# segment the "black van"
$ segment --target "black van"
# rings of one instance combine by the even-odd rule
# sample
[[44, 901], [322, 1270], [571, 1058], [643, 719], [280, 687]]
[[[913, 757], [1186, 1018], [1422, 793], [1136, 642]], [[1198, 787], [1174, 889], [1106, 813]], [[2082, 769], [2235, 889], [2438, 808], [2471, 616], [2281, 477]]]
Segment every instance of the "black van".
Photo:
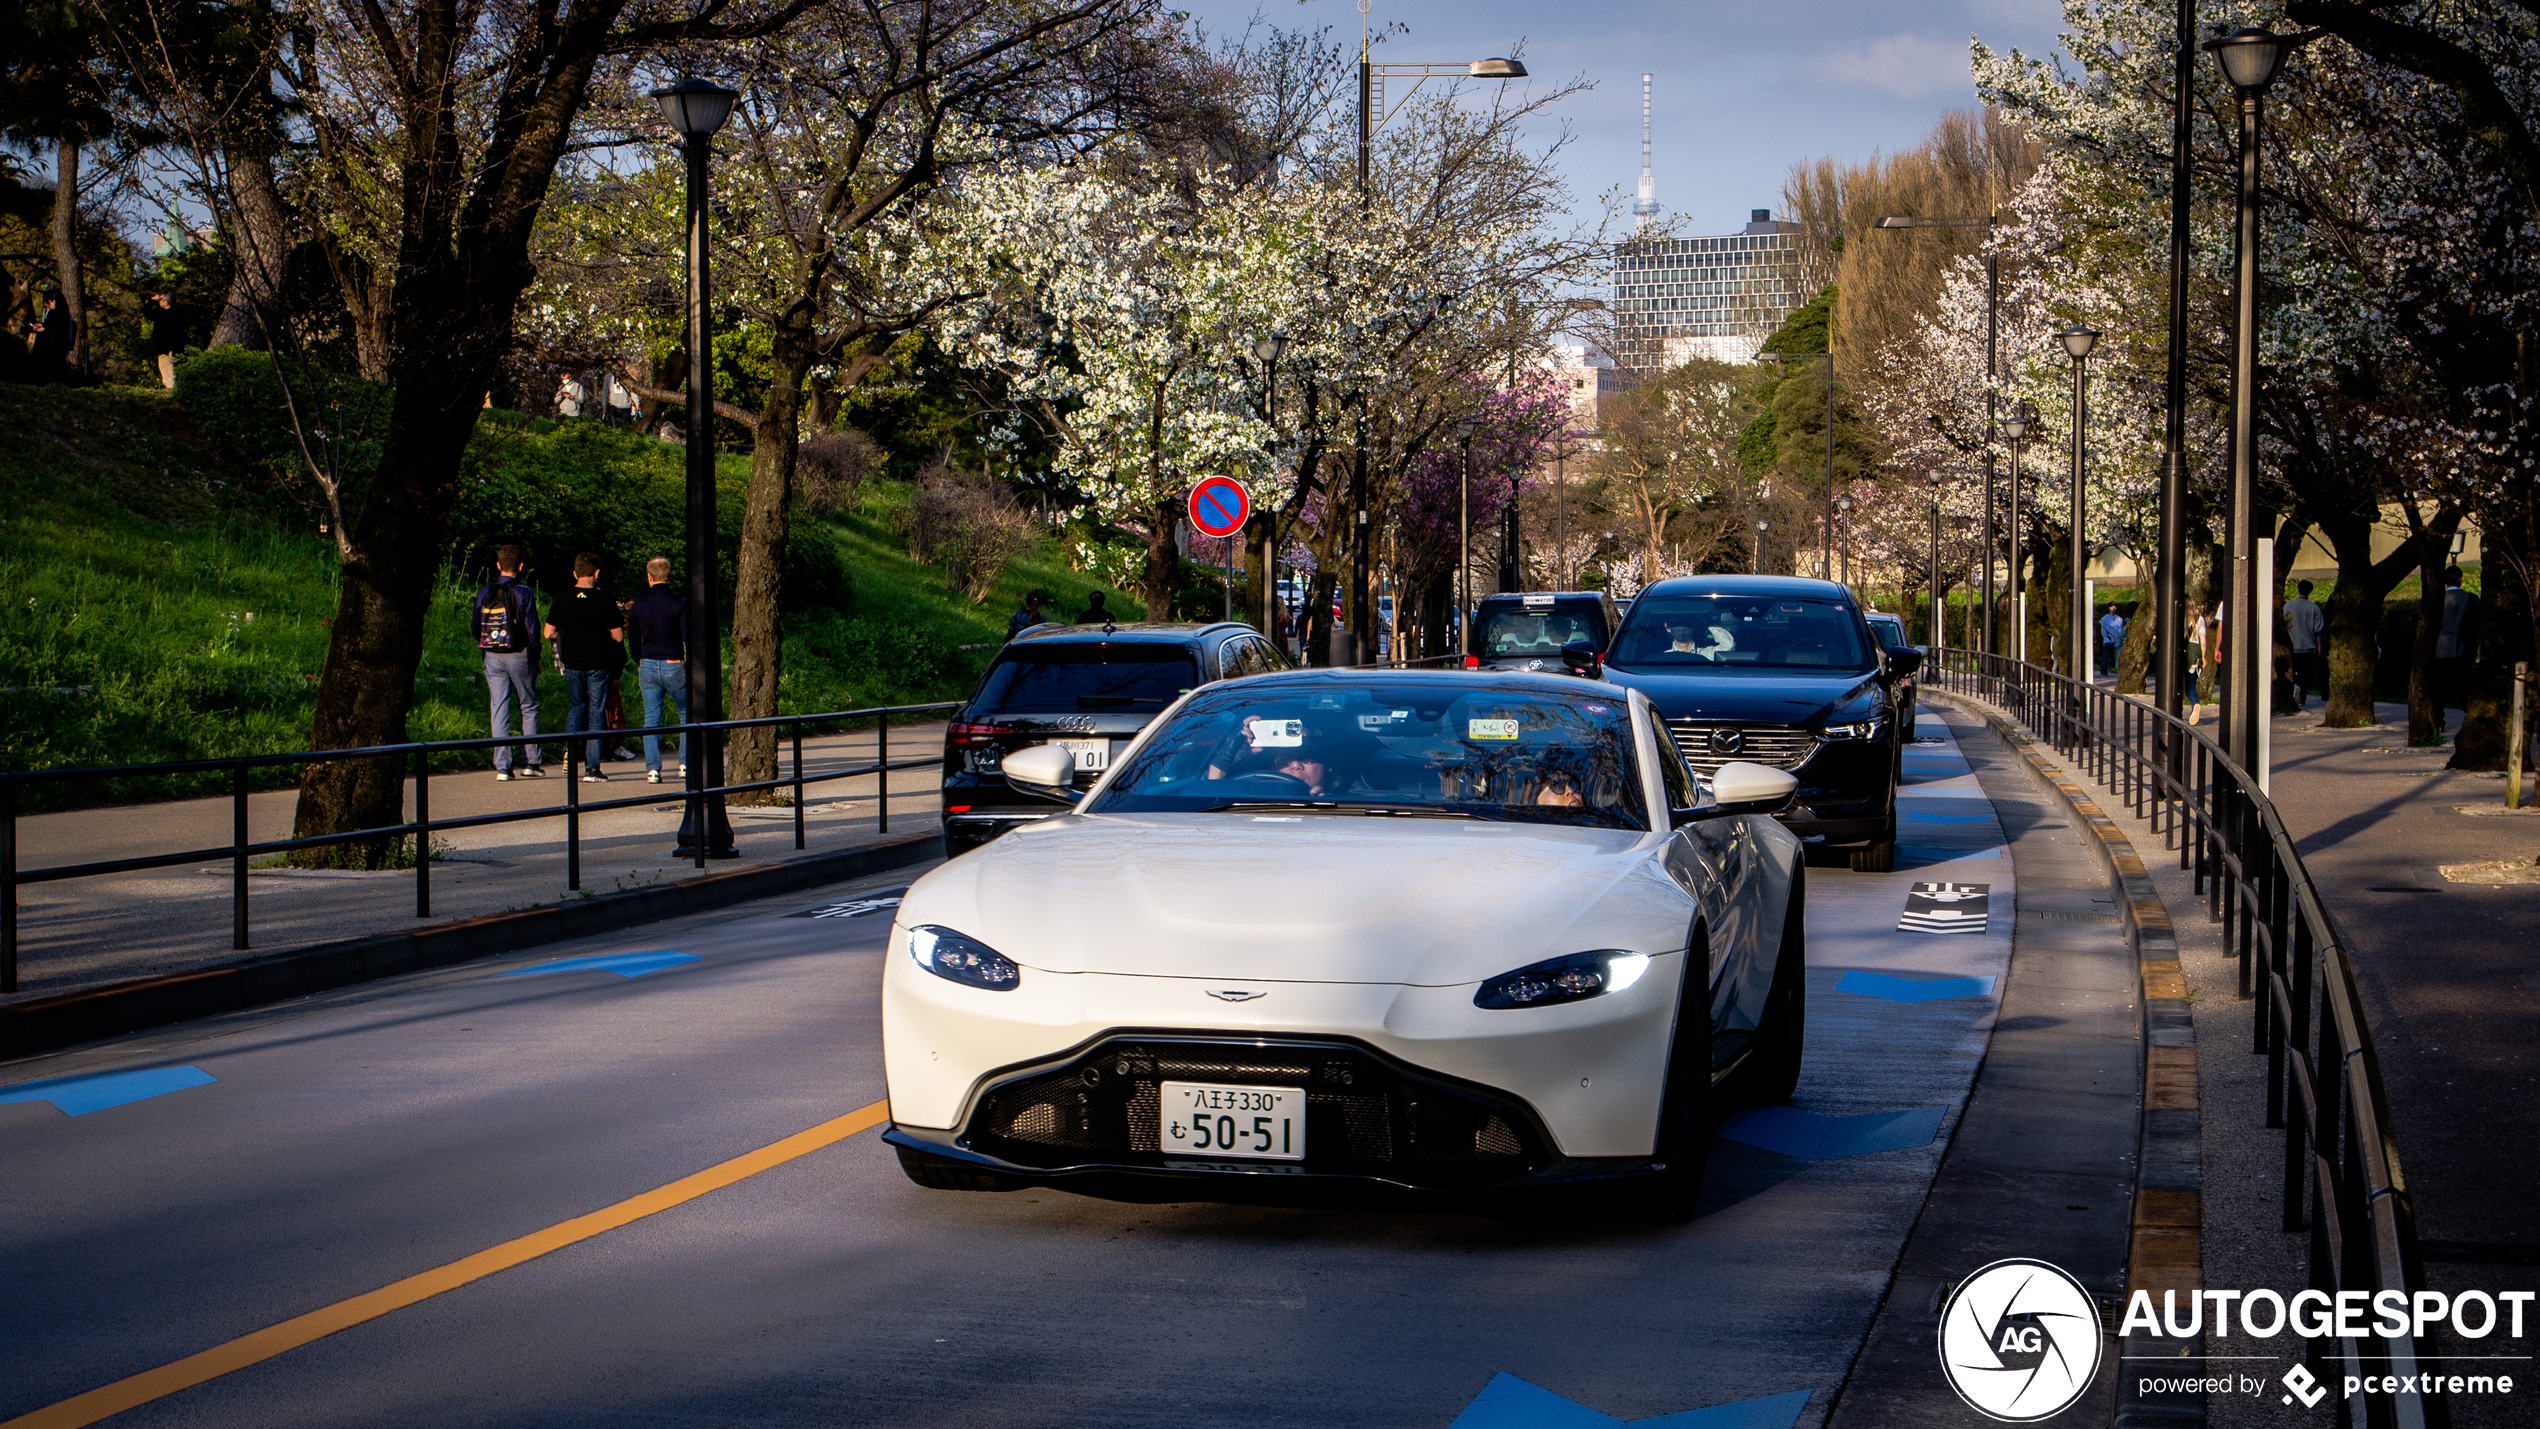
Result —
[[1477, 602], [1473, 625], [1474, 639], [1463, 662], [1466, 668], [1562, 672], [1562, 646], [1583, 639], [1603, 653], [1620, 623], [1614, 603], [1604, 592], [1580, 592], [1501, 592], [1483, 597]]
[[947, 857], [974, 849], [1017, 824], [1063, 811], [1058, 805], [1011, 791], [999, 768], [1005, 755], [1053, 741], [1069, 748], [1076, 758], [1078, 788], [1089, 788], [1143, 727], [1182, 694], [1204, 683], [1289, 668], [1274, 644], [1242, 624], [1138, 623], [1103, 627], [1047, 624], [1021, 632], [998, 652], [967, 705], [947, 726], [942, 779], [942, 815]]

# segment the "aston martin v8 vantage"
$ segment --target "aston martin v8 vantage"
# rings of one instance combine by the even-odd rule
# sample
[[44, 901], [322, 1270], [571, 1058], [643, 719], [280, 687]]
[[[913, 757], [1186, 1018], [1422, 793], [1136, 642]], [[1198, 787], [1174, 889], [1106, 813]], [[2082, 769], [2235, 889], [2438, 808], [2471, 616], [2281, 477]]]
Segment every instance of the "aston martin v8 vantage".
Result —
[[1330, 1178], [1449, 1193], [1602, 1181], [1663, 1214], [1690, 1214], [1713, 1121], [1737, 1098], [1786, 1099], [1799, 1076], [1805, 1008], [1801, 843], [1771, 816], [1792, 797], [1791, 775], [1735, 762], [1699, 779], [1643, 693], [1559, 675], [1313, 670], [1219, 682], [1190, 693], [1153, 721], [1089, 790], [1077, 791], [1061, 750], [1024, 749], [1003, 764], [1014, 787], [1073, 806], [936, 869], [913, 885], [896, 911], [883, 989], [891, 1141], [913, 1181], [944, 1190], [997, 1190], [1092, 1177], [1183, 1178], [1182, 1195], [1244, 1177]]

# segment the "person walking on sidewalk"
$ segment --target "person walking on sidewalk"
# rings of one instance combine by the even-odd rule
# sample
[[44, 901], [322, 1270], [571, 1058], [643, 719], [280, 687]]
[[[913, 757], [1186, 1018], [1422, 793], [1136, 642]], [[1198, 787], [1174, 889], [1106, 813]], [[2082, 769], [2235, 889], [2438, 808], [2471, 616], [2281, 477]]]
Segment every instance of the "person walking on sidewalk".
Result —
[[2102, 673], [2114, 674], [2117, 669], [2126, 623], [2114, 604], [2103, 606], [2103, 613], [2098, 623], [2098, 642], [2100, 646]]
[[[554, 602], [544, 633], [554, 641], [567, 684], [568, 702], [566, 734], [602, 732], [610, 678], [623, 652], [611, 649], [623, 640], [623, 628], [617, 606], [598, 586], [600, 567], [596, 554], [582, 551], [574, 558], [575, 587]], [[601, 764], [602, 739], [568, 742], [566, 764], [570, 771], [577, 743], [583, 752], [584, 782], [604, 782]]]
[[2306, 707], [2310, 693], [2326, 694], [2326, 673], [2320, 657], [2320, 636], [2324, 628], [2324, 613], [2309, 597], [2314, 588], [2313, 582], [2304, 580], [2297, 583], [2297, 597], [2285, 604], [2284, 611], [2291, 651], [2291, 676], [2297, 708]]
[[[653, 557], [647, 564], [648, 590], [633, 602], [630, 615], [646, 729], [659, 725], [665, 698], [677, 709], [676, 723], [687, 723], [686, 674], [684, 664], [684, 644], [688, 605], [686, 599], [670, 585], [671, 565], [667, 558]], [[647, 733], [642, 742], [648, 783], [662, 783], [661, 738]]]
[[2452, 565], [2444, 571], [2445, 590], [2441, 598], [2439, 630], [2434, 661], [2437, 708], [2466, 707], [2466, 670], [2476, 642], [2475, 618], [2477, 599], [2462, 589], [2464, 574], [2460, 566]]
[[[512, 707], [517, 707], [522, 732], [530, 742], [517, 748], [526, 754], [517, 772], [524, 777], [543, 776], [542, 747], [537, 743], [539, 704], [536, 688], [539, 632], [535, 591], [519, 580], [523, 554], [517, 545], [506, 544], [495, 552], [496, 580], [480, 588], [475, 599], [474, 627], [482, 657], [489, 702], [489, 736], [500, 740], [510, 735]], [[494, 747], [493, 762], [498, 782], [514, 778], [516, 746], [507, 744]]]

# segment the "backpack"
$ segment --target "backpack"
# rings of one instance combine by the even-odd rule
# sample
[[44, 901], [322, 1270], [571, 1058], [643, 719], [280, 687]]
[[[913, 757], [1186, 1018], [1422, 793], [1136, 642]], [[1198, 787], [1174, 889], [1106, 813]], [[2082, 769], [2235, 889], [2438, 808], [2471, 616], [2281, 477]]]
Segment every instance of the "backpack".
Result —
[[514, 595], [527, 589], [518, 582], [487, 584], [476, 594], [474, 623], [479, 650], [491, 653], [516, 653], [529, 648], [534, 625]]

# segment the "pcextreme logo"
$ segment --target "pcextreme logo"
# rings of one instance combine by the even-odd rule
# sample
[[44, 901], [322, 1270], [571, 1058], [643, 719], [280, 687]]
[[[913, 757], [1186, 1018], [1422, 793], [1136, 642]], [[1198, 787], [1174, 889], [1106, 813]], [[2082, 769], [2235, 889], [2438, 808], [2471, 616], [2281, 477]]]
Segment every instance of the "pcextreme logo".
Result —
[[2061, 1268], [2039, 1260], [2011, 1258], [1985, 1265], [1955, 1288], [1942, 1314], [1938, 1349], [1944, 1374], [1955, 1391], [1972, 1409], [2001, 1422], [2029, 1422], [2055, 1416], [2078, 1400], [2091, 1384], [2101, 1358], [2102, 1330], [2096, 1307], [2083, 1287]]

